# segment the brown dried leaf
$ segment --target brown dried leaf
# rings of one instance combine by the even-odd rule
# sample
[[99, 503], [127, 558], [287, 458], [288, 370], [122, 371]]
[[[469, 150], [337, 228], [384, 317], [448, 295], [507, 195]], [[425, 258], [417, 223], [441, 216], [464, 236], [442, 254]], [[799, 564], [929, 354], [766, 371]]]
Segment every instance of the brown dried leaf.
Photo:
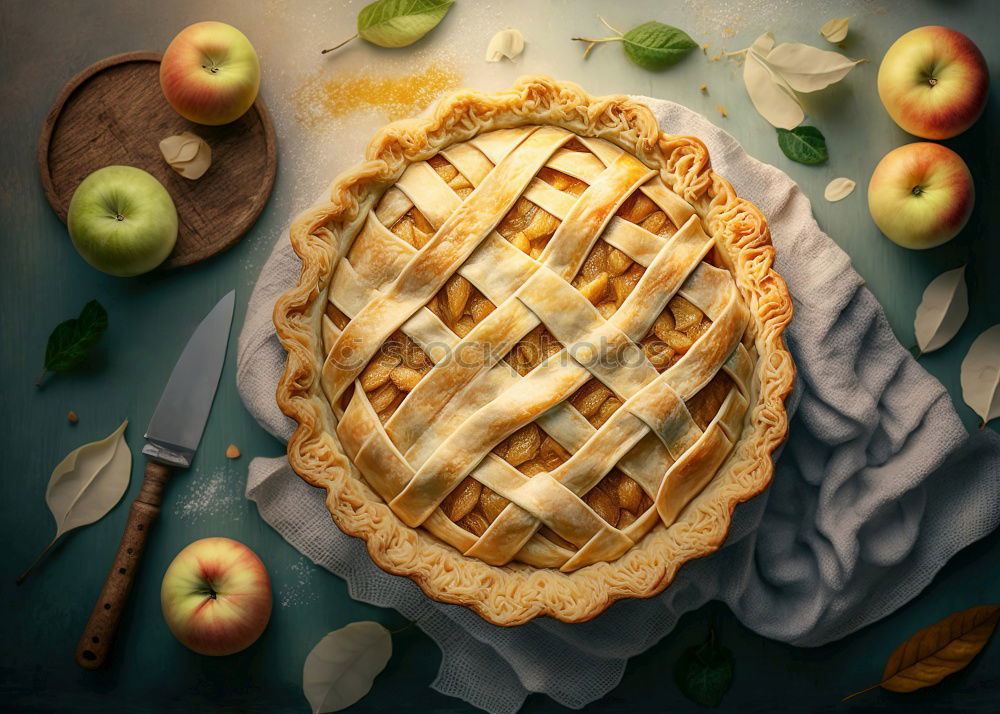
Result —
[[975, 607], [955, 613], [933, 625], [918, 631], [895, 650], [889, 657], [880, 683], [844, 698], [846, 700], [880, 686], [890, 691], [906, 693], [936, 684], [946, 677], [966, 667], [983, 648], [994, 631], [1000, 619], [1000, 605], [988, 605]]

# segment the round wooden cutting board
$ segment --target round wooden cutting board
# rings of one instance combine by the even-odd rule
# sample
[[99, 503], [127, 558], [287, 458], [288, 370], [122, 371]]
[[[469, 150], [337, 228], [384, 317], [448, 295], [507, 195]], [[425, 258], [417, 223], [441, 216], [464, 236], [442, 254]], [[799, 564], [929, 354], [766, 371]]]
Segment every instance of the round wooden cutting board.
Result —
[[[270, 117], [260, 96], [245, 116], [225, 126], [204, 126], [187, 121], [169, 106], [159, 85], [159, 53], [135, 52], [109, 57], [87, 68], [67, 83], [48, 113], [39, 141], [38, 160], [42, 183], [50, 204], [64, 223], [72, 194], [81, 181], [93, 171], [108, 165], [130, 165], [146, 170], [158, 178], [169, 192], [178, 210], [179, 228], [176, 247], [163, 267], [177, 267], [203, 260], [234, 244], [252, 226], [266, 204], [273, 186], [277, 166], [275, 136]], [[159, 149], [159, 140], [188, 130], [205, 140], [212, 149], [212, 166], [199, 180], [185, 179], [168, 166]]]

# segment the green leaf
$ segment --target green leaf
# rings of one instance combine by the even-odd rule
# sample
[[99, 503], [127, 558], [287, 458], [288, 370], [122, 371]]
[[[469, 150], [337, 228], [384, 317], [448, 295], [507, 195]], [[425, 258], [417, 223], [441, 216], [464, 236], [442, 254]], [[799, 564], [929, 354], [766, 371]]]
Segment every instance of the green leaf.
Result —
[[48, 340], [44, 365], [46, 371], [64, 371], [76, 366], [85, 359], [90, 349], [100, 338], [107, 329], [108, 323], [106, 311], [97, 300], [92, 300], [85, 305], [78, 318], [66, 320], [55, 327]]
[[800, 126], [789, 130], [778, 128], [777, 133], [779, 146], [786, 157], [796, 162], [808, 165], [816, 165], [828, 160], [828, 152], [824, 136], [815, 126]]
[[624, 51], [630, 60], [641, 67], [651, 70], [662, 70], [675, 64], [698, 45], [681, 29], [652, 21], [641, 24], [623, 35]]
[[419, 40], [440, 22], [454, 4], [454, 0], [379, 0], [362, 8], [357, 19], [358, 34], [364, 39], [379, 46], [393, 48], [407, 46]]
[[674, 668], [675, 682], [683, 694], [690, 699], [704, 706], [715, 707], [719, 705], [723, 696], [731, 686], [734, 657], [731, 651], [718, 643], [714, 630], [710, 630], [708, 638], [700, 645], [689, 648], [681, 655]]

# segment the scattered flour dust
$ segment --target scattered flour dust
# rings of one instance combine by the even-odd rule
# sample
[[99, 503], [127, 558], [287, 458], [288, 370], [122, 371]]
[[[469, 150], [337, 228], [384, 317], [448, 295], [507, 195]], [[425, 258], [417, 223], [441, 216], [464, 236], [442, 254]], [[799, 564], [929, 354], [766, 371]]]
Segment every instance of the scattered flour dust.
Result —
[[309, 605], [315, 602], [317, 598], [316, 590], [310, 586], [316, 568], [311, 561], [304, 557], [300, 557], [291, 567], [291, 576], [288, 581], [282, 584], [279, 590], [279, 601], [282, 607], [289, 607]]
[[241, 517], [246, 506], [243, 492], [245, 477], [235, 469], [221, 467], [210, 473], [196, 472], [188, 474], [188, 478], [183, 480], [184, 486], [180, 492], [174, 508], [174, 515], [188, 521], [207, 519], [217, 520], [221, 518], [234, 520]]

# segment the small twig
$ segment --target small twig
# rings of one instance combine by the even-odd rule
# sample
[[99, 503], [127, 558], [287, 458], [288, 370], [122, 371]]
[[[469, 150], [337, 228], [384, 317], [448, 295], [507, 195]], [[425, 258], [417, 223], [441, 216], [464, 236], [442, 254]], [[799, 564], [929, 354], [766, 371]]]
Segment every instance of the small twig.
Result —
[[597, 39], [593, 38], [573, 37], [572, 40], [585, 42], [589, 43], [583, 55], [585, 60], [596, 44], [611, 41], [623, 41], [624, 37], [617, 37], [601, 38]]
[[35, 383], [35, 388], [40, 388], [44, 380], [48, 373], [48, 370], [43, 368]]
[[58, 536], [52, 540], [35, 559], [29, 566], [15, 581], [16, 585], [20, 586], [28, 576], [32, 570], [43, 558], [47, 553], [59, 539]]
[[321, 54], [326, 54], [342, 47], [358, 37], [359, 35], [355, 34], [337, 45], [323, 50], [322, 49]]
[[612, 31], [616, 33], [621, 36], [625, 34], [621, 32], [621, 31], [610, 25], [602, 16], [598, 16], [601, 22]]
[[870, 686], [867, 688], [844, 697], [841, 701], [844, 702], [849, 700], [855, 697], [868, 692], [879, 687], [881, 683]]
[[614, 41], [624, 41], [624, 33], [612, 26], [602, 17], [598, 16], [601, 22], [612, 31], [618, 34], [616, 37], [601, 38], [595, 38], [573, 37], [572, 40], [585, 42], [589, 43], [582, 58], [587, 59], [592, 49], [599, 43]]

